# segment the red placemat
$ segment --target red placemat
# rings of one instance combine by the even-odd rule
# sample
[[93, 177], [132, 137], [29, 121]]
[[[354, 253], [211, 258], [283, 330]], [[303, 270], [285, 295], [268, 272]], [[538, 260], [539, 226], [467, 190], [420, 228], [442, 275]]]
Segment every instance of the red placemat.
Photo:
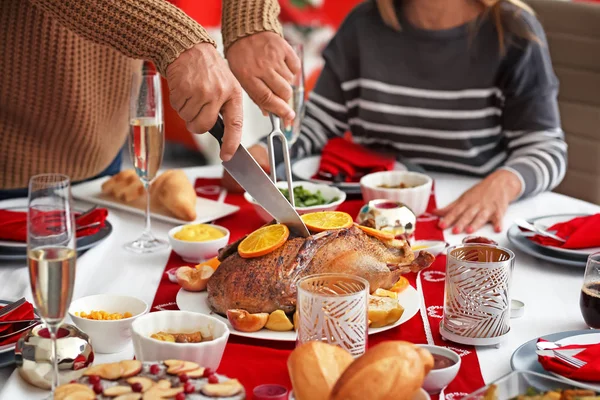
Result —
[[[404, 340], [416, 343], [430, 343], [449, 347], [461, 355], [462, 363], [458, 376], [446, 390], [446, 399], [455, 400], [483, 386], [484, 384], [475, 348], [444, 342], [439, 333], [439, 325], [442, 317], [446, 260], [446, 256], [438, 256], [433, 265], [421, 273], [407, 275], [408, 281], [424, 295], [421, 313], [398, 327], [369, 337], [370, 346], [386, 340]], [[220, 373], [239, 379], [245, 387], [248, 393], [252, 393], [252, 389], [260, 384], [273, 383], [291, 387], [286, 364], [289, 353], [294, 349], [294, 343], [257, 340], [230, 335], [228, 343], [219, 369]], [[228, 194], [224, 202], [240, 206], [239, 212], [219, 220], [218, 224], [230, 230], [232, 242], [265, 224], [255, 212], [253, 207], [239, 194]], [[151, 311], [170, 309], [177, 310], [176, 295], [180, 288], [177, 284], [171, 283], [164, 272], [154, 299]], [[443, 231], [437, 227], [437, 218], [428, 213], [418, 218], [416, 236], [419, 240], [444, 240]], [[197, 179], [196, 184], [197, 192], [203, 197], [214, 199], [219, 197], [220, 179]], [[348, 200], [338, 208], [355, 217], [363, 204], [362, 200]], [[188, 265], [179, 256], [172, 252], [165, 268], [165, 272], [170, 268]], [[436, 206], [435, 195], [433, 191], [428, 209], [432, 211]]]

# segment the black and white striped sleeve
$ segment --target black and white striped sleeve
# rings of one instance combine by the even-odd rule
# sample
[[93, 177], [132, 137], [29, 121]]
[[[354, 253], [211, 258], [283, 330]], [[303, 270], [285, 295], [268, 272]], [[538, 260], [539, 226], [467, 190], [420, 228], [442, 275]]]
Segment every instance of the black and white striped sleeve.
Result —
[[512, 171], [521, 179], [522, 185], [521, 197], [531, 196], [554, 188], [563, 180], [566, 171], [567, 155], [567, 146], [561, 126], [557, 99], [558, 89], [558, 81], [553, 70], [543, 30], [536, 20], [531, 27], [541, 43], [529, 41], [520, 46], [514, 46], [506, 58], [507, 63], [503, 80], [504, 105], [502, 120], [502, 126], [509, 156], [502, 168]]

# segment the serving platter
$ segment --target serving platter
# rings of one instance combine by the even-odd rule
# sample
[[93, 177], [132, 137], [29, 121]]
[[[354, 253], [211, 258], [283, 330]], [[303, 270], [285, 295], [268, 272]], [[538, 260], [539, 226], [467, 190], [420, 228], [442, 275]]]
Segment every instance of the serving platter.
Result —
[[[200, 292], [192, 292], [181, 289], [177, 295], [176, 302], [180, 310], [210, 315], [219, 319], [226, 323], [232, 335], [264, 340], [296, 342], [296, 331], [277, 332], [265, 329], [255, 332], [241, 332], [234, 329], [226, 318], [215, 313], [209, 308], [207, 301], [208, 294], [206, 291]], [[420, 297], [415, 288], [409, 286], [398, 295], [398, 300], [401, 306], [404, 307], [404, 312], [401, 318], [394, 324], [379, 328], [369, 328], [369, 334], [374, 334], [392, 329], [406, 322], [418, 313], [420, 305]]]

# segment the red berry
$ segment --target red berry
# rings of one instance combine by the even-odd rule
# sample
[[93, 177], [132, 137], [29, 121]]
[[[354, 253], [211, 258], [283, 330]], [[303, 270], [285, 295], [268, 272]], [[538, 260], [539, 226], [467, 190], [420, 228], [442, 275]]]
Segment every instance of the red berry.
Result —
[[131, 384], [131, 387], [134, 393], [135, 392], [141, 393], [143, 389], [143, 386], [138, 382], [134, 382], [136, 383]]
[[150, 366], [150, 373], [156, 375], [160, 372], [160, 368], [158, 364], [154, 364]]
[[210, 368], [205, 368], [203, 372], [203, 377], [206, 378], [207, 378], [214, 374], [214, 371]]
[[186, 383], [184, 387], [184, 392], [187, 393], [191, 393], [195, 392], [195, 387], [194, 385], [190, 383]]
[[179, 375], [179, 378], [180, 382], [184, 383], [188, 381], [189, 379], [189, 377], [184, 373], [183, 373]]
[[175, 400], [185, 400], [186, 396], [185, 393], [181, 392], [179, 393], [175, 396]]
[[219, 380], [217, 376], [213, 374], [214, 375], [209, 376], [208, 379], [208, 383], [213, 384], [219, 383]]
[[92, 385], [97, 383], [100, 382], [100, 377], [97, 375], [90, 375], [88, 378], [90, 384], [92, 384]]
[[75, 380], [71, 380], [70, 383], [73, 384], [77, 383], [77, 381]]
[[102, 394], [103, 392], [103, 387], [101, 383], [99, 382], [98, 382], [93, 385], [93, 389], [96, 394]]

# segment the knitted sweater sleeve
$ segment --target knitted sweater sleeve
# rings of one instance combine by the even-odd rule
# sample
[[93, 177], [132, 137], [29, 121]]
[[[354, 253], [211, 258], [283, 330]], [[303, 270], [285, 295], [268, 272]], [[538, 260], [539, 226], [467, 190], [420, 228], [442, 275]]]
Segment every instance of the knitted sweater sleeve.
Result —
[[226, 51], [237, 39], [257, 33], [264, 32], [272, 32], [283, 36], [281, 26], [278, 20], [278, 16], [280, 12], [280, 7], [277, 0], [223, 0], [222, 23], [222, 29], [224, 46]]

